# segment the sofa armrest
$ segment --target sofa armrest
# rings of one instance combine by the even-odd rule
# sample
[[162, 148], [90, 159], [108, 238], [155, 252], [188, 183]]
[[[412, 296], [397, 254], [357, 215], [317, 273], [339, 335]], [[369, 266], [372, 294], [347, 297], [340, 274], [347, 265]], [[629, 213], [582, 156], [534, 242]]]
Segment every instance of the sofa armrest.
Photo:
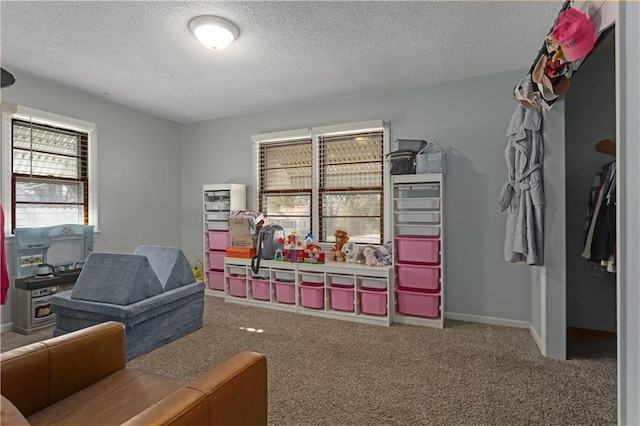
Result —
[[25, 417], [29, 416], [125, 367], [125, 329], [123, 324], [116, 322], [107, 322], [101, 324], [5, 352], [0, 355], [1, 393], [15, 405]]
[[253, 352], [240, 352], [221, 364], [200, 376], [180, 389], [139, 414], [127, 422], [126, 426], [167, 425], [236, 425], [247, 426], [267, 424], [267, 365], [265, 355]]

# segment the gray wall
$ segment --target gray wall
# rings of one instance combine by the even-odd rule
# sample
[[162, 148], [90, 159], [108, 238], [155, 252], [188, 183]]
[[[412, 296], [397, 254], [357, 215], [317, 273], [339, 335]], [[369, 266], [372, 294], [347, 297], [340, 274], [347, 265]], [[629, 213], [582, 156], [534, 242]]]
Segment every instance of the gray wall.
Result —
[[516, 105], [510, 94], [514, 85], [523, 75], [519, 71], [386, 93], [373, 94], [267, 112], [184, 125], [182, 136], [182, 170], [183, 246], [189, 258], [202, 258], [201, 184], [237, 182], [249, 185], [249, 206], [255, 207], [251, 136], [255, 134], [316, 126], [382, 119], [390, 121], [391, 141], [400, 138], [416, 138], [436, 141], [448, 151], [448, 168], [445, 198], [447, 217], [446, 221], [447, 279], [447, 312], [525, 321], [530, 319], [530, 296], [528, 267], [523, 264], [506, 264], [503, 257], [505, 217], [499, 213], [496, 202], [507, 175], [503, 153], [506, 145], [506, 128]]
[[[17, 79], [15, 85], [2, 90], [2, 103], [15, 104], [95, 123], [97, 129], [99, 213], [100, 235], [95, 238], [94, 250], [104, 252], [132, 252], [138, 244], [154, 244], [180, 247], [181, 241], [180, 217], [181, 213], [180, 124], [155, 117], [72, 89], [35, 78], [19, 70], [9, 69]], [[11, 293], [8, 305], [2, 306], [1, 322], [5, 324], [11, 322]], [[12, 245], [7, 245], [8, 265], [12, 265]]]
[[590, 268], [589, 263], [580, 256], [584, 247], [583, 238], [583, 228], [587, 207], [588, 196], [597, 170], [605, 164], [615, 160], [615, 157], [595, 151], [595, 144], [602, 139], [616, 139], [615, 56], [611, 55], [591, 56], [571, 79], [571, 90], [567, 93], [565, 114], [566, 122], [566, 206], [567, 318], [567, 326], [599, 330], [616, 331], [616, 275], [611, 273], [596, 273]]

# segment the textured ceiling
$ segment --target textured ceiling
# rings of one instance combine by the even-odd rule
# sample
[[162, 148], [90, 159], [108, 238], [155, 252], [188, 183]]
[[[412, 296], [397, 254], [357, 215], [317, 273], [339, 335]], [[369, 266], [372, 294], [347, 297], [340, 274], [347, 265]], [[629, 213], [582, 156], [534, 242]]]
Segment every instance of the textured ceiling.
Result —
[[[533, 1], [313, 2], [263, 2], [85, 1], [67, 2], [1, 1], [1, 64], [16, 76], [15, 86], [20, 85], [20, 74], [25, 72], [88, 92], [102, 98], [181, 123], [194, 122], [394, 89], [405, 88], [530, 67], [560, 9], [562, 1]], [[188, 28], [189, 19], [202, 14], [218, 15], [234, 22], [240, 28], [240, 36], [234, 44], [222, 51], [210, 51], [199, 44]]]

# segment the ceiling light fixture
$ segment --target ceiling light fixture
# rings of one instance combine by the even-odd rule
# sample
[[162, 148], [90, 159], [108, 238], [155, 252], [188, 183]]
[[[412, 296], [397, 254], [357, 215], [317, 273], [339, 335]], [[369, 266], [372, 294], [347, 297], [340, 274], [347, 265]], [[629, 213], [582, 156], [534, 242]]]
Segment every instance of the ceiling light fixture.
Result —
[[202, 44], [208, 48], [215, 50], [220, 50], [227, 47], [237, 38], [239, 33], [238, 29], [234, 24], [227, 20], [216, 16], [199, 16], [190, 21], [189, 28]]

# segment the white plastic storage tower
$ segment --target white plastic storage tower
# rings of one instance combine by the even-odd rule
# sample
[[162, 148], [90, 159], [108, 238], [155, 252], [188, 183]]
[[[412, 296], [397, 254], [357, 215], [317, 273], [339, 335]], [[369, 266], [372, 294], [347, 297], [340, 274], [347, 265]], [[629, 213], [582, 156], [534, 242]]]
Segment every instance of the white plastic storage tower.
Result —
[[246, 209], [246, 186], [242, 184], [226, 183], [228, 184], [203, 184], [203, 261], [205, 272], [204, 280], [206, 287], [205, 294], [225, 297], [224, 274], [224, 260], [229, 241], [228, 220], [229, 212]]
[[444, 222], [443, 206], [444, 180], [443, 174], [392, 175], [393, 198], [392, 207], [395, 279], [393, 291], [396, 300], [393, 309], [392, 322], [420, 325], [443, 328], [444, 324], [445, 289]]

